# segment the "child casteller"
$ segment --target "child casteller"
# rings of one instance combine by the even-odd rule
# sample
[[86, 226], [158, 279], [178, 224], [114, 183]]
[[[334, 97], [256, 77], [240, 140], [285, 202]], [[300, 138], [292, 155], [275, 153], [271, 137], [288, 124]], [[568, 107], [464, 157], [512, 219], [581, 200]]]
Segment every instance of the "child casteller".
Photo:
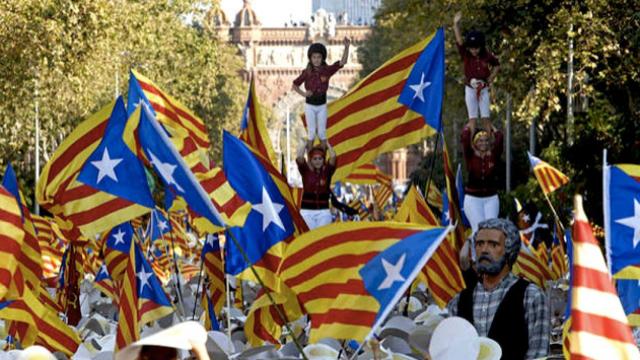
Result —
[[[351, 41], [347, 36], [343, 39], [344, 47], [344, 51], [341, 60], [329, 65], [326, 63], [327, 55], [327, 49], [322, 43], [313, 43], [308, 50], [308, 56], [309, 62], [307, 66], [297, 78], [293, 82], [293, 90], [305, 98], [305, 115], [308, 131], [308, 137], [307, 150], [311, 149], [316, 136], [319, 138], [323, 148], [327, 148], [326, 128], [327, 122], [327, 102], [326, 95], [329, 85], [329, 79], [341, 68], [346, 64], [348, 60], [349, 48]], [[304, 83], [305, 92], [299, 87]]]
[[483, 33], [476, 30], [472, 30], [467, 33], [463, 42], [459, 26], [459, 23], [462, 17], [461, 12], [457, 12], [454, 17], [454, 30], [457, 46], [463, 62], [465, 81], [465, 99], [468, 112], [469, 121], [468, 126], [471, 131], [471, 135], [475, 133], [479, 111], [482, 122], [481, 126], [485, 131], [490, 132], [492, 128], [490, 120], [490, 109], [489, 88], [492, 84], [498, 72], [500, 64], [497, 58], [491, 52], [486, 49], [485, 38]]

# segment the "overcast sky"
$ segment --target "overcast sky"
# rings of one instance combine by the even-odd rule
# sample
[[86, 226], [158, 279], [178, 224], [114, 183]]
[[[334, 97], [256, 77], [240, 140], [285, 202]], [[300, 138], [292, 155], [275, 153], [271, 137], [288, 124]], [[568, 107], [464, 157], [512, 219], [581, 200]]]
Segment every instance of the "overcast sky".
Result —
[[[311, 0], [252, 0], [251, 4], [259, 19], [263, 26], [270, 27], [275, 26], [279, 27], [282, 26], [291, 19], [297, 22], [302, 21], [308, 22], [311, 14]], [[243, 4], [243, 0], [221, 0], [221, 6], [232, 23], [235, 19], [236, 14], [239, 12]]]

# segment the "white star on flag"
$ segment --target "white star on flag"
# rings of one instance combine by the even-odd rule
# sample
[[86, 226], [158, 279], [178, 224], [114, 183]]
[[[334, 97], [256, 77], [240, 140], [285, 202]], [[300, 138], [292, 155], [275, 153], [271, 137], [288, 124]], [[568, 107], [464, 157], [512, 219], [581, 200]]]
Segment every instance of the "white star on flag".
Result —
[[214, 243], [214, 236], [210, 234], [208, 234], [207, 237], [206, 243], [211, 247], [213, 247]]
[[151, 162], [156, 168], [164, 180], [169, 184], [174, 184], [176, 189], [180, 192], [184, 192], [184, 189], [177, 183], [173, 177], [173, 174], [177, 166], [169, 163], [164, 163], [157, 158], [151, 151], [148, 151], [151, 158]]
[[136, 275], [140, 281], [141, 282], [140, 287], [140, 292], [144, 292], [144, 286], [147, 285], [151, 286], [149, 283], [149, 278], [151, 278], [153, 274], [152, 272], [148, 272], [148, 274], [145, 270], [143, 266], [140, 271]]
[[118, 245], [120, 243], [124, 244], [125, 243], [124, 239], [124, 235], [127, 234], [121, 230], [123, 229], [118, 229], [118, 233], [116, 233], [112, 235], [115, 239], [115, 241], [114, 245]]
[[167, 222], [165, 221], [159, 221], [158, 224], [159, 229], [163, 232], [168, 228]]
[[424, 79], [425, 75], [423, 72], [421, 75], [421, 79], [419, 84], [410, 85], [409, 87], [415, 92], [413, 99], [418, 98], [423, 102], [425, 101], [424, 96], [424, 89], [431, 85], [431, 82], [425, 82]]
[[617, 219], [615, 222], [634, 229], [633, 244], [633, 248], [637, 247], [637, 246], [640, 241], [640, 204], [637, 199], [634, 199], [634, 215], [629, 217]]
[[284, 205], [276, 203], [273, 203], [265, 187], [263, 187], [262, 198], [262, 203], [253, 205], [253, 209], [262, 214], [263, 218], [263, 226], [262, 231], [264, 232], [269, 225], [273, 222], [274, 223], [283, 230], [285, 230], [284, 226], [280, 217], [278, 214], [284, 207]]
[[386, 274], [386, 276], [382, 283], [379, 285], [378, 290], [389, 289], [395, 281], [405, 281], [405, 279], [400, 273], [404, 265], [406, 254], [403, 253], [402, 255], [395, 264], [389, 263], [386, 259], [382, 258], [382, 264]]
[[108, 271], [105, 265], [102, 265], [100, 268], [98, 275], [102, 274], [106, 274], [105, 275], [109, 272]]
[[91, 161], [91, 164], [97, 168], [99, 172], [98, 173], [97, 183], [100, 183], [102, 179], [106, 176], [117, 182], [119, 181], [115, 173], [115, 167], [124, 159], [111, 159], [107, 148], [105, 147], [104, 151], [102, 155], [102, 159], [98, 161]]

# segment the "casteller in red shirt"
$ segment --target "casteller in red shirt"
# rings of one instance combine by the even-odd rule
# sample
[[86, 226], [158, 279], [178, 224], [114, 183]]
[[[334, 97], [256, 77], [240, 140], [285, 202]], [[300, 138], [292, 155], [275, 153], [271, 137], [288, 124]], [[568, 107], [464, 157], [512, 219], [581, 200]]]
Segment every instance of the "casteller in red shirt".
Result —
[[488, 197], [497, 194], [498, 184], [498, 173], [499, 169], [498, 165], [503, 151], [503, 136], [502, 132], [497, 130], [493, 132], [494, 138], [489, 150], [484, 156], [480, 156], [478, 152], [472, 147], [471, 131], [466, 125], [461, 134], [461, 139], [468, 177], [465, 188], [465, 193], [477, 197]]
[[469, 50], [463, 45], [457, 44], [458, 50], [461, 56], [464, 65], [465, 85], [470, 86], [471, 79], [475, 79], [482, 80], [486, 82], [491, 74], [491, 67], [496, 67], [500, 65], [499, 60], [489, 51], [484, 48], [482, 48], [478, 56], [473, 56]]
[[306, 103], [313, 105], [321, 105], [326, 103], [326, 95], [329, 85], [329, 80], [337, 71], [343, 67], [339, 61], [337, 61], [331, 65], [324, 64], [318, 67], [310, 66], [305, 69], [293, 82], [294, 85], [298, 87], [304, 83], [305, 89], [314, 93], [311, 97], [306, 97]]

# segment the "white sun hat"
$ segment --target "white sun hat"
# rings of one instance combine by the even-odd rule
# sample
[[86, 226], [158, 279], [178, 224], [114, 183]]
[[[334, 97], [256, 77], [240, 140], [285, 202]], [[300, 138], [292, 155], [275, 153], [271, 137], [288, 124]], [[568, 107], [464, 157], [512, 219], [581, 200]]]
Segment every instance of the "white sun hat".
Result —
[[115, 354], [115, 360], [130, 360], [137, 359], [140, 351], [143, 346], [147, 345], [168, 347], [183, 350], [192, 350], [191, 341], [205, 344], [207, 337], [207, 333], [203, 326], [197, 322], [193, 321], [187, 321], [175, 325], [171, 327], [144, 338], [126, 347]]
[[500, 346], [497, 342], [492, 339], [484, 337], [479, 337], [480, 348], [480, 352], [478, 356], [477, 360], [497, 360], [501, 359], [502, 355], [502, 351]]
[[500, 359], [502, 353], [499, 345], [494, 341], [485, 337], [479, 337], [475, 327], [465, 319], [458, 317], [451, 317], [442, 321], [436, 328], [433, 333], [429, 347], [429, 354], [433, 360], [467, 360], [471, 359], [492, 360]]
[[322, 343], [318, 343], [314, 344], [309, 344], [303, 349], [304, 353], [309, 360], [334, 360], [338, 357], [339, 351], [326, 344]]
[[18, 360], [56, 360], [55, 356], [48, 350], [42, 346], [37, 345], [33, 345], [28, 347], [20, 352], [15, 359]]
[[412, 319], [402, 316], [394, 316], [385, 323], [381, 330], [379, 334], [379, 338], [383, 339], [388, 336], [396, 336], [408, 341], [409, 335], [415, 328], [416, 326]]

